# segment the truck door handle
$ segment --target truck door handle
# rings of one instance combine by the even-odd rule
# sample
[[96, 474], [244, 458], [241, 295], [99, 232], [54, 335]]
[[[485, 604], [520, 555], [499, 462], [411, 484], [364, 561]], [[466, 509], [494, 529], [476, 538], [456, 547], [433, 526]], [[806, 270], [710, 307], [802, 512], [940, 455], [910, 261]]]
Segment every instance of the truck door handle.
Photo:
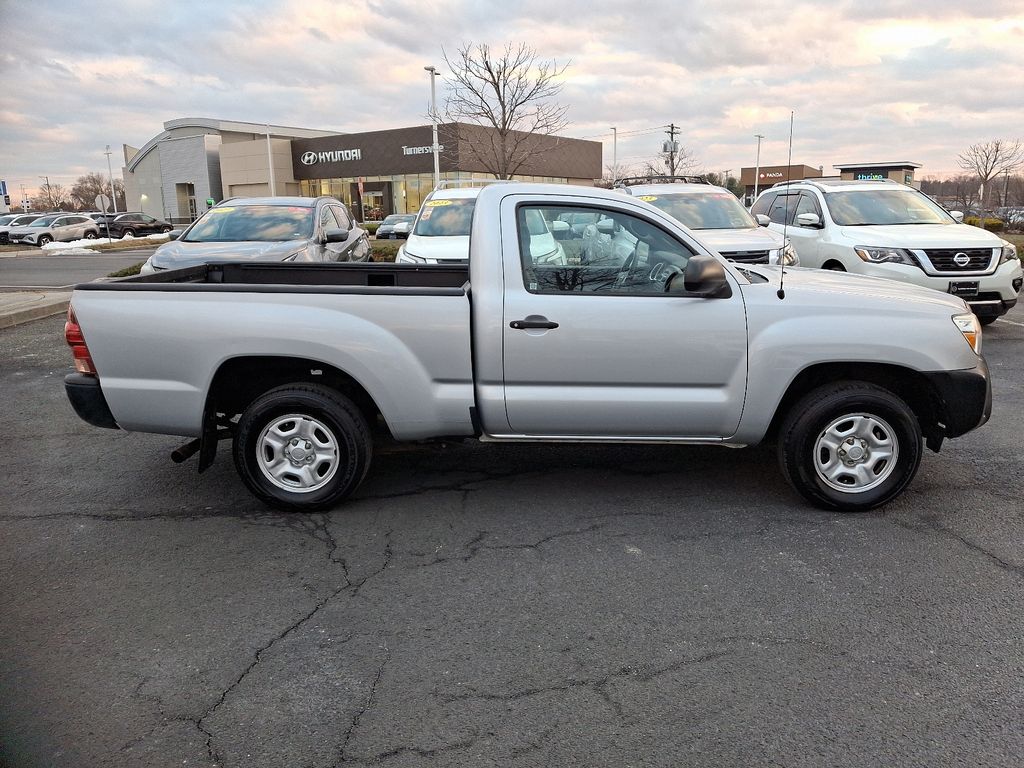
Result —
[[542, 316], [532, 315], [522, 320], [511, 321], [509, 324], [510, 328], [518, 330], [539, 329], [554, 329], [560, 327], [557, 322], [550, 321]]

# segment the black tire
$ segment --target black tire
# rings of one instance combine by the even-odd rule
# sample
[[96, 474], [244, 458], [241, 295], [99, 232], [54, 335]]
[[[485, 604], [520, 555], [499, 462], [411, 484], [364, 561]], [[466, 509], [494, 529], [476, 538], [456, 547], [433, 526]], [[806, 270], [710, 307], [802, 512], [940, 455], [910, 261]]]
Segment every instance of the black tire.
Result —
[[84, 239], [97, 239], [97, 232], [90, 230], [83, 234]]
[[52, 236], [48, 235], [41, 235], [38, 241], [39, 248], [53, 241]]
[[168, 226], [165, 226], [160, 228], [160, 233], [164, 234], [168, 233], [172, 231], [172, 227]]
[[979, 323], [983, 326], [987, 326], [993, 323], [997, 320], [999, 316], [994, 316], [990, 315], [984, 317], [978, 316]]
[[[789, 483], [810, 502], [824, 509], [846, 511], [866, 511], [887, 503], [900, 494], [917, 474], [923, 449], [921, 428], [913, 411], [902, 399], [886, 389], [864, 382], [850, 381], [823, 386], [807, 394], [790, 409], [781, 426], [778, 443], [778, 456], [783, 473]], [[854, 425], [858, 422], [870, 428], [872, 438], [895, 447], [896, 459], [890, 463], [884, 458], [873, 458], [869, 448], [864, 458], [850, 466], [863, 463], [868, 478], [863, 490], [856, 490], [857, 481], [854, 470], [844, 470], [838, 452], [830, 456], [830, 447], [819, 443], [830, 426], [839, 424], [833, 434], [842, 434], [845, 424]], [[831, 486], [818, 471], [818, 463], [830, 457], [828, 464], [846, 480], [833, 478]], [[845, 439], [857, 441], [854, 431]], [[838, 489], [834, 486], [848, 484], [846, 489]], [[883, 455], [887, 448], [875, 448]]]
[[[365, 477], [372, 459], [372, 438], [365, 417], [352, 401], [338, 391], [320, 385], [297, 383], [274, 388], [257, 398], [245, 411], [239, 420], [233, 447], [235, 465], [241, 479], [255, 496], [270, 506], [289, 511], [311, 511], [331, 507], [356, 489]], [[284, 467], [285, 477], [273, 481], [262, 466], [274, 458], [273, 450], [264, 439], [264, 434], [277, 424], [288, 422], [288, 416], [302, 417], [310, 424], [319, 425], [322, 435], [332, 438], [337, 448], [333, 472], [324, 483], [309, 490], [299, 490], [301, 470], [292, 471], [284, 461], [289, 446], [285, 445], [278, 463]], [[296, 491], [282, 486], [291, 474]], [[322, 465], [311, 465], [312, 474]], [[297, 466], [289, 455], [292, 467]]]
[[132, 228], [127, 228], [121, 233], [120, 237], [130, 236], [135, 238], [136, 232]]

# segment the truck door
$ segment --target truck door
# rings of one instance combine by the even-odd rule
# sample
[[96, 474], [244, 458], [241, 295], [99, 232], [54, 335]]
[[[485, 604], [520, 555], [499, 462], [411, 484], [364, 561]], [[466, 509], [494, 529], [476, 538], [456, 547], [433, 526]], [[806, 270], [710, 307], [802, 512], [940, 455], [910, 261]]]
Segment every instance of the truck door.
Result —
[[[501, 220], [505, 286], [503, 334], [504, 393], [507, 417], [513, 434], [558, 437], [728, 437], [735, 432], [742, 412], [746, 374], [746, 321], [742, 295], [731, 274], [732, 297], [713, 299], [669, 295], [664, 291], [669, 276], [682, 270], [697, 248], [635, 204], [554, 205], [515, 195], [502, 199]], [[634, 244], [625, 264], [589, 263], [581, 253], [581, 239], [554, 241], [565, 254], [542, 254], [537, 246], [552, 221], [573, 213], [597, 214], [612, 221], [619, 237]]]

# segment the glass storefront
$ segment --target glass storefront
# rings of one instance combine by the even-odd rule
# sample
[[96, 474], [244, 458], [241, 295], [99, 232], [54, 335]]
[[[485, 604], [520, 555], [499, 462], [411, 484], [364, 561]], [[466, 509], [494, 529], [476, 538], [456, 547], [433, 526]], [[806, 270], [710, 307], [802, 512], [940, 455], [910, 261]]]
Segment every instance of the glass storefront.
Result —
[[[433, 173], [383, 176], [365, 176], [361, 178], [343, 178], [304, 180], [300, 181], [302, 195], [309, 197], [328, 195], [343, 201], [358, 219], [365, 221], [380, 220], [393, 213], [417, 213], [424, 199], [433, 188]], [[456, 172], [441, 172], [441, 180], [462, 181], [493, 180], [493, 176], [485, 173]], [[567, 178], [515, 175], [512, 180], [546, 183], [567, 183]], [[363, 194], [360, 200], [358, 186], [361, 179], [363, 186]]]

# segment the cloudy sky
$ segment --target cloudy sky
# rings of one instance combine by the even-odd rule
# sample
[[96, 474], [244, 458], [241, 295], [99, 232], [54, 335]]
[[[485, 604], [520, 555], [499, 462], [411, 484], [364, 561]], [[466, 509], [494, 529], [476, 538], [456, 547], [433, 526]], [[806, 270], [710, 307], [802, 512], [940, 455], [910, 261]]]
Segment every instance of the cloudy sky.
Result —
[[605, 163], [611, 163], [611, 125], [619, 129], [619, 163], [642, 163], [660, 149], [662, 125], [681, 126], [681, 140], [706, 170], [721, 171], [754, 164], [757, 132], [763, 134], [761, 165], [785, 164], [790, 109], [796, 112], [793, 162], [830, 168], [835, 163], [909, 160], [922, 163], [921, 175], [955, 173], [957, 154], [974, 141], [1024, 137], [1024, 3], [1018, 0], [965, 3], [961, 0], [861, 0], [814, 2], [560, 0], [477, 1], [465, 0], [220, 0], [216, 2], [125, 0], [82, 5], [78, 0], [0, 0], [2, 88], [0, 103], [0, 177], [34, 190], [42, 174], [66, 185], [85, 172], [105, 169], [104, 145], [112, 145], [117, 171], [122, 143], [140, 146], [159, 132], [164, 121], [180, 117], [210, 117], [353, 132], [427, 123], [430, 81], [423, 65], [444, 66], [443, 53], [468, 42], [528, 42], [543, 57], [567, 63], [562, 100], [569, 105], [567, 135], [605, 141]]

